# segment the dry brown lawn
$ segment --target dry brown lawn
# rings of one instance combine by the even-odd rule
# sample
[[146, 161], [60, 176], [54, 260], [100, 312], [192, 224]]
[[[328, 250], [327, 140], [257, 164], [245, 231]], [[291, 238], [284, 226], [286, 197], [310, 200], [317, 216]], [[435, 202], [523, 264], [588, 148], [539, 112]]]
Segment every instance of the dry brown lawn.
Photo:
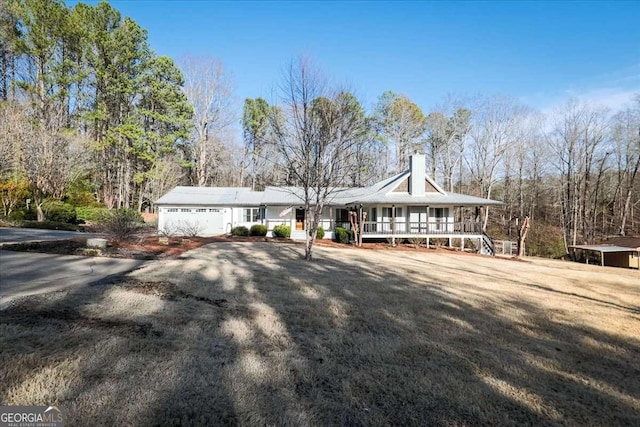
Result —
[[252, 243], [215, 243], [183, 254], [179, 259], [161, 260], [122, 278], [76, 290], [26, 298], [0, 313], [0, 401], [4, 404], [55, 404], [66, 409], [72, 425], [251, 425], [640, 425], [640, 273], [634, 271], [541, 260], [523, 262], [453, 253], [380, 251], [318, 246], [316, 262], [302, 261], [298, 244]]

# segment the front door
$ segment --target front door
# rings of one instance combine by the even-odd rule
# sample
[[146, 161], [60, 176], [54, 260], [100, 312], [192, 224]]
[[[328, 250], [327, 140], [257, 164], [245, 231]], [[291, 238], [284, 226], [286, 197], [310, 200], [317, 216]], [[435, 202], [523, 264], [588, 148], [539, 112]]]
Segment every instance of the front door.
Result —
[[428, 218], [427, 211], [426, 207], [420, 206], [409, 206], [409, 211], [410, 231], [413, 233], [422, 233], [427, 231], [426, 224], [428, 222]]
[[296, 209], [295, 213], [296, 221], [296, 230], [304, 230], [305, 213], [304, 209]]

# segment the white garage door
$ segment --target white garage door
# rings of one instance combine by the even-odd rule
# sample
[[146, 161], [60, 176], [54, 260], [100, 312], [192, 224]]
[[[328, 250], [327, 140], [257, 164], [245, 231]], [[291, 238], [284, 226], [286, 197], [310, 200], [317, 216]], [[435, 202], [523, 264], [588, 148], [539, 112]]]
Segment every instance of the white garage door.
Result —
[[183, 234], [191, 234], [184, 231], [185, 227], [191, 230], [196, 229], [199, 236], [207, 236], [224, 234], [226, 230], [224, 224], [223, 209], [207, 208], [165, 208], [162, 213], [164, 217], [163, 224], [169, 224], [173, 228], [177, 228], [178, 233]]
[[206, 212], [194, 212], [195, 219], [199, 225], [202, 230], [199, 234], [204, 235], [217, 235], [224, 234], [225, 230], [223, 218], [223, 213], [222, 209], [207, 209]]

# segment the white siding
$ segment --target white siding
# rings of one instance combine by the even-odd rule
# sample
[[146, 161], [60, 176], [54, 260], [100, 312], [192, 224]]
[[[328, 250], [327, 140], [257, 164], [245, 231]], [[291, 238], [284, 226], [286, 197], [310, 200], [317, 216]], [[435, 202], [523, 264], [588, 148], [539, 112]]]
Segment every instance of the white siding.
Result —
[[179, 235], [190, 234], [188, 230], [196, 230], [200, 236], [206, 236], [221, 235], [228, 231], [226, 226], [230, 220], [230, 209], [221, 207], [183, 206], [163, 206], [159, 208], [158, 217], [158, 227], [159, 233], [168, 233], [174, 235]]

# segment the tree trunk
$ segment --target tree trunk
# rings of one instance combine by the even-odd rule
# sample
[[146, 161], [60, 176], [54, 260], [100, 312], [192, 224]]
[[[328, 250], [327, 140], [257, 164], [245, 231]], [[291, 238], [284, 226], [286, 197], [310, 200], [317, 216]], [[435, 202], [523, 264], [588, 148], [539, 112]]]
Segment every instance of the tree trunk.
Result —
[[[486, 232], [487, 227], [488, 223], [489, 211], [489, 207], [485, 205], [484, 210], [483, 221], [482, 232]], [[489, 185], [486, 198], [491, 199], [492, 185]]]
[[[246, 164], [248, 156], [248, 150], [245, 146], [245, 148], [243, 151], [242, 159], [240, 165], [239, 187], [243, 187]], [[254, 190], [254, 183], [252, 179], [252, 190]]]
[[36, 203], [37, 222], [43, 222], [45, 219], [44, 213], [42, 207], [43, 202]]
[[517, 257], [524, 257], [525, 242], [529, 227], [529, 217], [525, 216], [522, 222], [522, 225], [519, 230], [518, 236]]
[[207, 168], [207, 154], [208, 136], [203, 136], [205, 137], [201, 137], [198, 146], [197, 172], [197, 186], [201, 187], [206, 185], [207, 177], [208, 173]]
[[640, 168], [640, 155], [637, 160], [632, 174], [631, 175], [630, 183], [627, 188], [627, 192], [624, 205], [622, 211], [621, 221], [620, 228], [620, 234], [624, 236], [625, 234], [626, 223], [629, 212], [633, 187], [638, 171]]

